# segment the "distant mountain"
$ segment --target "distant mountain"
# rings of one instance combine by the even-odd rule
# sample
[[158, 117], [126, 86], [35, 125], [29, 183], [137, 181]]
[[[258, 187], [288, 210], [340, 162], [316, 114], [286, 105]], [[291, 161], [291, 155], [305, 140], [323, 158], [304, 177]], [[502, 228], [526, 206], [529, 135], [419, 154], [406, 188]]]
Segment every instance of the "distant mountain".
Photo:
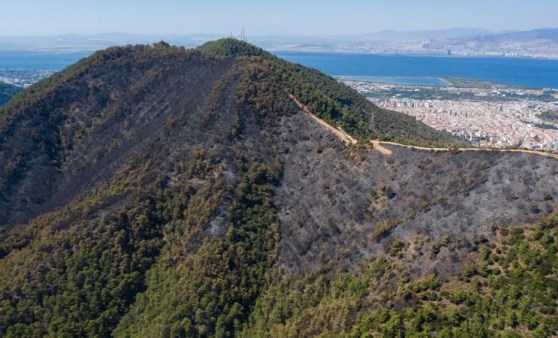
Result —
[[545, 29], [540, 29], [528, 31], [506, 33], [500, 34], [486, 34], [473, 38], [472, 40], [485, 43], [489, 42], [491, 43], [514, 42], [531, 42], [535, 40], [541, 40], [553, 42], [558, 44], [558, 28], [549, 28]]
[[9, 51], [34, 51], [57, 52], [93, 51], [102, 49], [117, 45], [138, 44], [145, 44], [154, 42], [164, 40], [179, 46], [194, 47], [205, 42], [209, 39], [214, 39], [220, 37], [219, 35], [209, 34], [194, 34], [184, 35], [170, 34], [150, 35], [134, 34], [112, 33], [104, 33], [106, 34], [83, 35], [71, 34], [51, 36], [35, 37], [0, 37], [0, 50]]
[[0, 83], [0, 106], [5, 104], [6, 103], [14, 96], [21, 91], [20, 87], [15, 86], [1, 82]]
[[462, 38], [466, 37], [470, 38], [490, 34], [491, 32], [486, 30], [475, 28], [455, 28], [451, 29], [435, 30], [413, 31], [403, 31], [387, 30], [373, 33], [362, 36], [364, 38], [373, 41], [382, 41], [386, 42], [393, 41], [404, 41], [427, 40], [439, 39]]
[[532, 57], [541, 58], [558, 59], [558, 29], [551, 28], [520, 32], [494, 33], [486, 30], [474, 28], [453, 28], [455, 29], [415, 31], [403, 31], [387, 30], [364, 35], [327, 37], [317, 38], [276, 38], [272, 40], [261, 38], [257, 41], [270, 50], [286, 51], [353, 53], [388, 54], [448, 55], [481, 56]]
[[[477, 55], [558, 58], [557, 29], [548, 28], [524, 32], [494, 33], [480, 28], [453, 28], [440, 30], [406, 31], [387, 30], [364, 35], [308, 37], [302, 36], [249, 36], [249, 40], [271, 51], [296, 51], [352, 53], [438, 54]], [[116, 45], [143, 44], [164, 40], [174, 45], [188, 47], [196, 47], [208, 40], [219, 38], [220, 35], [204, 33], [180, 35], [176, 34], [154, 35], [109, 33], [86, 36], [82, 35], [65, 35], [42, 37], [0, 37], [0, 51], [27, 51], [66, 52], [93, 51]]]
[[558, 334], [558, 261], [557, 256], [558, 218], [551, 216], [558, 200], [558, 160], [533, 153], [420, 149], [393, 144], [379, 144], [377, 138], [408, 144], [459, 146], [454, 137], [430, 128], [408, 116], [378, 108], [355, 91], [318, 71], [286, 62], [251, 44], [226, 38], [188, 50], [162, 43], [105, 49], [28, 88], [0, 109], [0, 337], [399, 337], [410, 336], [480, 337], [489, 336], [550, 336]]
[[446, 51], [451, 50], [453, 54], [472, 55], [485, 55], [508, 56], [531, 57], [541, 57], [545, 58], [558, 59], [558, 29], [547, 28], [528, 31], [484, 35], [470, 38], [463, 38], [439, 39], [425, 45], [425, 49]]

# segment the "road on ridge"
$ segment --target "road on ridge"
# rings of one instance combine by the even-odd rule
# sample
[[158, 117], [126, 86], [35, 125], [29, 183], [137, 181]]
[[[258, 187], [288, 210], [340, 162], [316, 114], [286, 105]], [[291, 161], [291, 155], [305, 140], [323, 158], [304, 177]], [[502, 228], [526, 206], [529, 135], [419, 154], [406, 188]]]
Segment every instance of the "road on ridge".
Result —
[[[489, 148], [448, 148], [426, 147], [402, 144], [394, 142], [374, 140], [375, 141], [371, 141], [373, 148], [377, 150], [384, 155], [388, 156], [392, 154], [392, 151], [382, 146], [385, 145], [391, 145], [411, 149], [424, 151], [445, 152], [455, 151], [456, 152], [485, 151], [490, 152], [510, 152], [534, 154], [537, 155], [552, 158], [558, 160], [558, 154], [532, 150], [522, 149], [511, 149]], [[332, 126], [312, 112], [308, 107], [303, 104], [292, 94], [287, 94], [297, 106], [314, 120], [332, 132], [344, 142], [349, 145], [354, 145], [358, 143], [358, 141], [342, 130]]]

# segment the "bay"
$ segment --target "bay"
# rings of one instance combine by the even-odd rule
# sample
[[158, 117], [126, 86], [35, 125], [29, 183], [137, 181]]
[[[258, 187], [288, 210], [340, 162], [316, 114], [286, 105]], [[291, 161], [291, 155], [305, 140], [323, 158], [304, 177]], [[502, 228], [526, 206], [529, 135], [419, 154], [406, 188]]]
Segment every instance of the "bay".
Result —
[[91, 55], [94, 51], [72, 52], [42, 52], [20, 51], [0, 51], [0, 69], [37, 70], [35, 69], [59, 71], [87, 56]]
[[[381, 82], [423, 85], [437, 78], [453, 77], [495, 82], [522, 87], [535, 88], [549, 88], [558, 89], [558, 60], [493, 57], [419, 56], [385, 55], [308, 53], [296, 52], [277, 52], [276, 55], [292, 62], [315, 68], [331, 76], [361, 78], [375, 78]], [[439, 82], [434, 85], [444, 85]]]
[[[278, 52], [274, 54], [289, 61], [315, 68], [331, 76], [389, 83], [442, 86], [447, 84], [442, 78], [452, 77], [488, 81], [529, 88], [549, 88], [558, 89], [558, 60], [492, 57], [461, 57], [382, 55], [358, 54], [340, 54], [297, 52]], [[58, 71], [90, 55], [92, 51], [54, 53], [50, 52], [31, 52], [1, 51], [0, 56], [0, 69], [45, 69]]]

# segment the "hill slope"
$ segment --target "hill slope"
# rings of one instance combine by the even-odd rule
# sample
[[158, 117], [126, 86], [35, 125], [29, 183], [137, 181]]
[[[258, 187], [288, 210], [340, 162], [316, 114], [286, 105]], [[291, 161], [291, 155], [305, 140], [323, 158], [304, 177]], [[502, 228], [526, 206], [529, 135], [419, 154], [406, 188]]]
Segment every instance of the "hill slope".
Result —
[[21, 88], [15, 86], [0, 82], [0, 106], [5, 104], [6, 103], [14, 96], [19, 92], [21, 91]]
[[[555, 295], [542, 286], [555, 281], [556, 262], [552, 257], [556, 221], [549, 219], [521, 235], [507, 229], [551, 214], [558, 196], [558, 161], [531, 154], [424, 152], [390, 146], [391, 156], [376, 151], [368, 141], [377, 137], [424, 144], [456, 142], [448, 135], [437, 132], [401, 114], [381, 110], [345, 86], [316, 71], [282, 61], [244, 43], [226, 39], [189, 51], [160, 43], [153, 46], [119, 47], [102, 51], [22, 93], [0, 111], [0, 254], [0, 336], [184, 336], [285, 335], [289, 336], [395, 334], [401, 331], [432, 333], [441, 326], [460, 334], [486, 324], [489, 332], [555, 331], [550, 304], [536, 305], [522, 313], [513, 303], [501, 301], [495, 311], [510, 311], [510, 322], [497, 323], [491, 309], [473, 317], [481, 290], [476, 281], [487, 287], [507, 286], [511, 295], [525, 280], [514, 277], [518, 273], [536, 281], [535, 287], [521, 292], [538, 300], [543, 295], [555, 302]], [[492, 256], [481, 250], [493, 251], [508, 263], [504, 278], [495, 283], [485, 269], [463, 272], [469, 264]], [[340, 127], [361, 143], [348, 146], [297, 104], [296, 100], [333, 126]], [[456, 290], [480, 290], [446, 309], [449, 288], [464, 273], [469, 273]], [[545, 252], [544, 264], [523, 264], [538, 252]], [[504, 233], [514, 235], [514, 242], [507, 243]], [[545, 318], [535, 326], [531, 318]]]

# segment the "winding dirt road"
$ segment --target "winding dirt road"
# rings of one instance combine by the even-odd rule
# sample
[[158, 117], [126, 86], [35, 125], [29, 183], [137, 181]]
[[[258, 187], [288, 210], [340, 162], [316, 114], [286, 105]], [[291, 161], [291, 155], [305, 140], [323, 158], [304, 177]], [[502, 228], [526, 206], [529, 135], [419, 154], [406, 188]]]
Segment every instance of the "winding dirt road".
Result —
[[391, 145], [410, 149], [414, 149], [424, 151], [447, 152], [451, 151], [462, 152], [482, 151], [489, 152], [512, 152], [533, 154], [546, 157], [552, 158], [558, 160], [558, 154], [532, 150], [522, 149], [511, 149], [489, 148], [450, 148], [433, 148], [416, 146], [400, 144], [401, 143], [378, 141], [372, 141], [374, 148], [379, 147], [386, 149], [380, 145]]
[[[533, 154], [551, 158], [558, 160], [558, 154], [532, 150], [522, 149], [511, 149], [489, 148], [440, 148], [416, 146], [384, 141], [375, 140], [371, 142], [374, 149], [387, 156], [391, 155], [393, 152], [382, 145], [389, 145], [423, 151], [446, 152], [454, 151], [455, 152], [470, 152], [474, 151], [497, 152], [512, 152]], [[310, 117], [324, 127], [332, 132], [344, 142], [349, 145], [354, 145], [358, 143], [358, 141], [339, 128], [335, 128], [320, 118], [315, 114], [306, 106], [299, 101], [296, 97], [291, 94], [287, 94], [295, 104]]]

